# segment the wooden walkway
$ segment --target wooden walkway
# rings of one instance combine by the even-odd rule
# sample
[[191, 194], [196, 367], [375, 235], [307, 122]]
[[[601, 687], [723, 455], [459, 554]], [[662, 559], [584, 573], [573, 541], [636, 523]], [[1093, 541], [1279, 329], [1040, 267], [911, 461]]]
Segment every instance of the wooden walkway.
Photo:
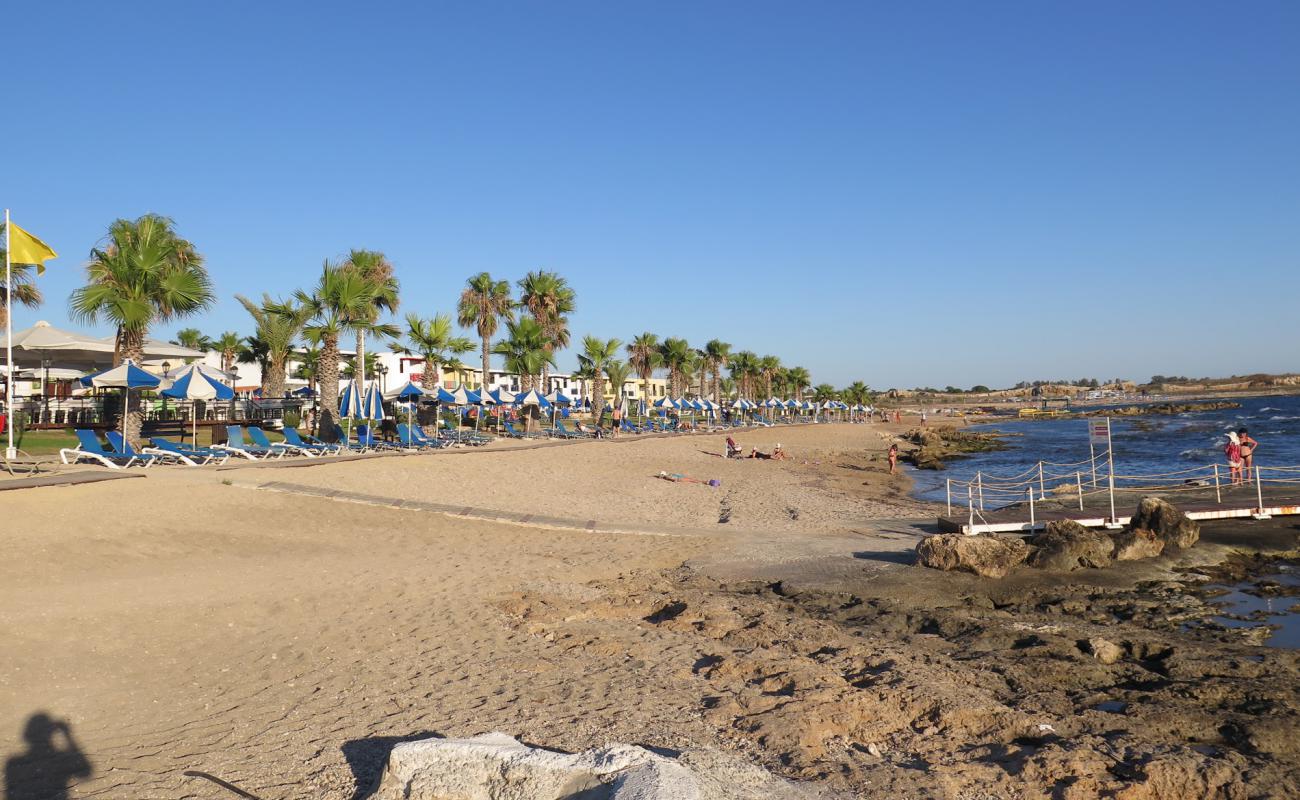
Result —
[[1158, 496], [1170, 502], [1194, 521], [1242, 518], [1262, 519], [1275, 516], [1300, 515], [1300, 492], [1265, 486], [1261, 505], [1253, 485], [1224, 490], [1218, 500], [1213, 489], [1191, 491], [1184, 489], [1166, 492], [1154, 491], [1115, 491], [1115, 518], [1111, 519], [1110, 500], [1107, 494], [1095, 494], [1085, 498], [1082, 510], [1076, 498], [1056, 498], [1031, 505], [1026, 502], [983, 512], [953, 506], [951, 515], [940, 516], [937, 521], [940, 532], [970, 534], [992, 532], [1028, 533], [1045, 528], [1050, 521], [1071, 520], [1087, 527], [1121, 527], [1129, 522], [1133, 511], [1143, 496]]

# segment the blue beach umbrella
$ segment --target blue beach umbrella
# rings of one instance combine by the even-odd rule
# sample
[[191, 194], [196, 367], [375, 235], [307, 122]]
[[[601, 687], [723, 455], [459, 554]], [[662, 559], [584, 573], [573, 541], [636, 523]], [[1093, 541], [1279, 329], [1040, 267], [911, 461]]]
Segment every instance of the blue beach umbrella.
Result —
[[[195, 365], [191, 367], [178, 374], [169, 387], [160, 391], [163, 396], [180, 400], [230, 400], [234, 398], [234, 390], [219, 381], [214, 379]], [[197, 443], [197, 432], [196, 407], [193, 403], [191, 407], [192, 427], [192, 442]]]
[[372, 385], [365, 390], [363, 402], [363, 411], [365, 419], [376, 421], [381, 421], [385, 419], [385, 413], [383, 409], [383, 399], [376, 386]]
[[129, 358], [119, 366], [84, 376], [80, 380], [82, 386], [100, 388], [123, 388], [123, 412], [122, 417], [123, 433], [125, 434], [126, 411], [129, 407], [129, 393], [131, 389], [156, 388], [161, 384], [160, 379], [138, 367]]
[[345, 431], [345, 443], [350, 437], [351, 424], [353, 420], [359, 420], [363, 418], [363, 397], [357, 385], [355, 380], [349, 380], [340, 395], [339, 412], [340, 418], [347, 421], [347, 427]]

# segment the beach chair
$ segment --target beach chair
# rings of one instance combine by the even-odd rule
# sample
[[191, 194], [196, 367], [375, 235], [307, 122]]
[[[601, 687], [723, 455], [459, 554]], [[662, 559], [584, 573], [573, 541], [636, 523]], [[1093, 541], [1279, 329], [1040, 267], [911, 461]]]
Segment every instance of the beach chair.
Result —
[[257, 447], [245, 441], [242, 427], [237, 425], [227, 426], [227, 443], [214, 445], [215, 448], [252, 460], [259, 460], [259, 458], [268, 458], [274, 455], [282, 457], [285, 451], [274, 451]]
[[410, 426], [411, 437], [414, 441], [429, 448], [436, 449], [446, 447], [447, 443], [436, 437], [430, 437], [424, 433], [423, 429], [419, 425]]
[[512, 422], [508, 420], [502, 420], [501, 423], [507, 437], [520, 439], [527, 438], [525, 434], [515, 429]]
[[403, 448], [420, 450], [431, 449], [441, 446], [440, 443], [430, 440], [418, 434], [409, 426], [405, 423], [398, 423], [397, 428], [398, 438], [399, 442]]
[[271, 443], [264, 430], [257, 426], [250, 426], [246, 429], [249, 438], [254, 446], [268, 450], [281, 450], [286, 454], [295, 453], [309, 457], [316, 458], [317, 452], [308, 448], [294, 445], [287, 442], [281, 443]]
[[110, 430], [105, 433], [109, 452], [119, 456], [134, 457], [147, 466], [157, 463], [181, 463], [180, 459], [171, 454], [147, 454], [142, 451], [136, 451], [125, 439], [119, 430]]
[[555, 425], [552, 429], [547, 429], [546, 433], [554, 438], [573, 439], [586, 438], [590, 438], [591, 435], [580, 431], [569, 431], [561, 420], [557, 420]]
[[231, 457], [231, 453], [210, 448], [193, 447], [171, 441], [161, 437], [150, 437], [151, 447], [142, 448], [141, 452], [153, 455], [169, 455], [174, 457], [182, 463], [193, 466], [205, 465], [214, 461], [224, 464]]
[[398, 450], [402, 449], [401, 445], [393, 442], [388, 442], [376, 437], [373, 429], [369, 426], [362, 426], [356, 428], [355, 432], [358, 443], [372, 450]]
[[85, 460], [90, 460], [112, 469], [130, 467], [138, 463], [146, 467], [152, 463], [152, 458], [147, 462], [140, 462], [139, 458], [105, 450], [92, 430], [77, 428], [74, 432], [78, 439], [78, 447], [60, 449], [60, 458], [63, 464], [72, 464]]
[[359, 441], [354, 441], [347, 436], [341, 425], [335, 423], [333, 426], [334, 434], [337, 440], [336, 445], [344, 450], [361, 453], [366, 452], [369, 448], [364, 444]]
[[286, 427], [282, 432], [286, 444], [294, 447], [311, 450], [318, 455], [336, 454], [342, 450], [341, 445], [322, 442], [312, 437], [303, 438], [295, 428]]

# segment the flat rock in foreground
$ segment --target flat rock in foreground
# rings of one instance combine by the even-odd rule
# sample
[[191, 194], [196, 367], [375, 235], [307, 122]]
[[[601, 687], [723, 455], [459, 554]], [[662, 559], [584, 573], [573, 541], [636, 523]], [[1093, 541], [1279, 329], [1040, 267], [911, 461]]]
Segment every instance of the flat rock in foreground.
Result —
[[489, 733], [467, 739], [430, 739], [400, 744], [393, 748], [373, 800], [758, 800], [762, 798], [809, 798], [816, 796], [757, 767], [709, 751], [691, 752], [681, 759], [665, 757], [638, 746], [618, 744], [571, 755], [528, 746], [503, 733]]

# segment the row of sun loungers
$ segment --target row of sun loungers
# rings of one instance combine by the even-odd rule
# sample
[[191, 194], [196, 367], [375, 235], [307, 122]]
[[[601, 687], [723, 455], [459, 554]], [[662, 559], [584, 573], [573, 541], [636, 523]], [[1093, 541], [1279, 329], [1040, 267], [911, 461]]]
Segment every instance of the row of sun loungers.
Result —
[[491, 441], [492, 437], [474, 433], [442, 432], [438, 438], [427, 437], [419, 427], [398, 424], [398, 441], [387, 442], [375, 437], [372, 431], [363, 426], [348, 437], [341, 428], [336, 430], [337, 442], [327, 443], [288, 427], [282, 432], [284, 441], [272, 442], [261, 427], [227, 426], [227, 443], [203, 447], [178, 442], [161, 437], [150, 437], [147, 447], [133, 448], [117, 430], [105, 433], [106, 443], [101, 441], [92, 429], [76, 429], [77, 447], [60, 449], [60, 459], [64, 464], [95, 463], [111, 469], [149, 468], [157, 464], [176, 464], [195, 467], [213, 464], [223, 465], [235, 457], [254, 461], [292, 457], [314, 458], [345, 453], [428, 450], [459, 445], [480, 445]]

